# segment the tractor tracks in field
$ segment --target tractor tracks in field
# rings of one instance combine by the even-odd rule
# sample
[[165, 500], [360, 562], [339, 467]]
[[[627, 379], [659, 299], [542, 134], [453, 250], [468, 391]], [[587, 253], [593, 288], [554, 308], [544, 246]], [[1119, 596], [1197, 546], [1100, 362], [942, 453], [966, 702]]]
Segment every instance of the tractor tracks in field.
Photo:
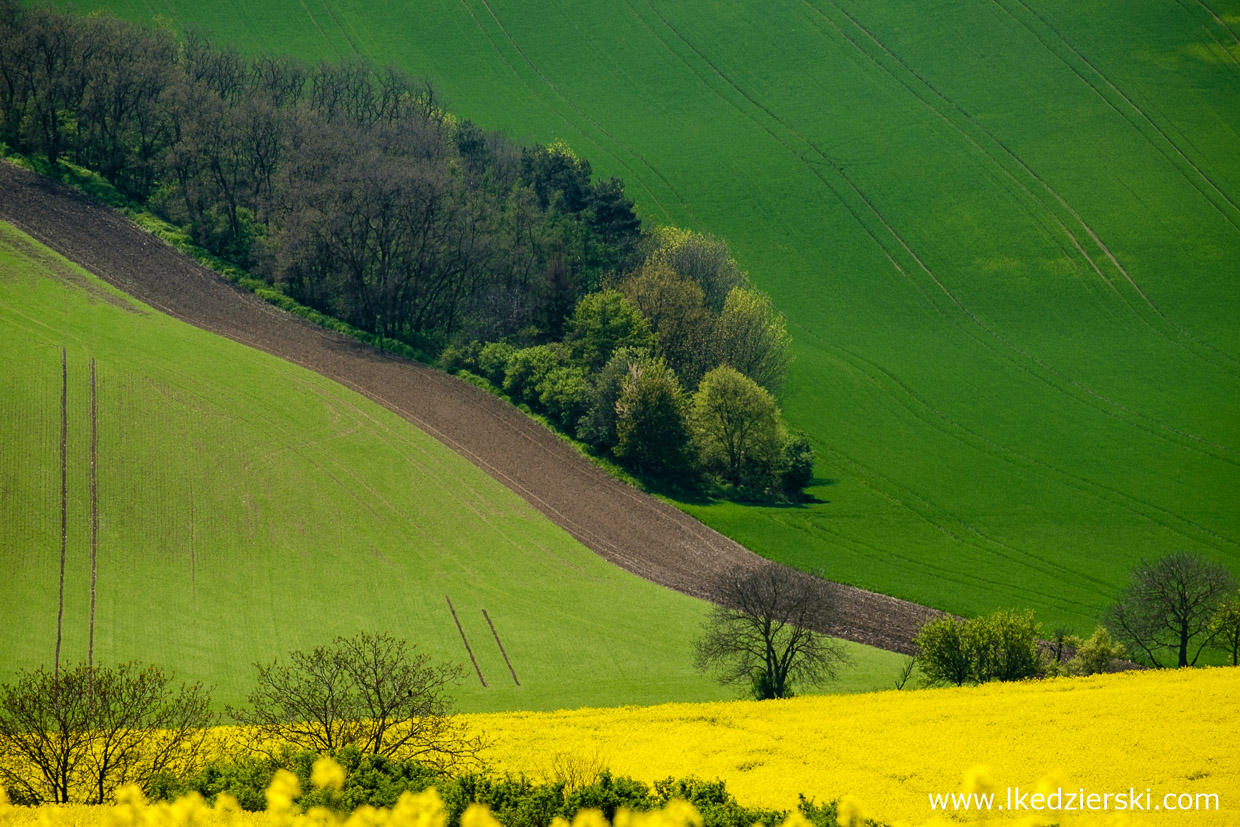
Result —
[[[63, 186], [7, 164], [0, 164], [0, 217], [138, 300], [185, 322], [289, 361], [336, 381], [407, 420], [481, 468], [604, 559], [657, 584], [698, 598], [711, 599], [713, 579], [729, 567], [774, 565], [675, 508], [607, 475], [552, 433], [510, 405], [454, 377], [382, 351], [297, 318], [232, 285], [133, 225], [127, 219]], [[918, 625], [938, 612], [910, 602], [819, 579], [816, 587], [838, 606], [838, 623], [822, 630], [852, 641], [909, 654]]]
[[[980, 346], [1049, 389], [1099, 413], [1180, 448], [1229, 464], [1240, 465], [1240, 451], [1208, 440], [1126, 406], [1071, 377], [1009, 339], [973, 312], [941, 279], [840, 164], [814, 142], [735, 81], [664, 15], [650, 0], [644, 2], [665, 29], [707, 66], [709, 72], [756, 111], [750, 111], [718, 90], [682, 56], [682, 62], [724, 101], [768, 134], [834, 194], [889, 261], [895, 271], [943, 318]], [[1171, 321], [1149, 298], [1098, 235], [1052, 186], [992, 133], [980, 125], [838, 6], [831, 4], [856, 32], [856, 36], [807, 0], [801, 4], [870, 63], [908, 91], [994, 167], [1022, 194], [1025, 208], [1034, 216], [1049, 215], [1103, 283], [1157, 336], [1230, 377], [1240, 378], [1240, 361], [1200, 340]], [[1104, 273], [1095, 255], [1103, 256], [1163, 325], [1141, 313]], [[838, 186], [796, 149], [795, 143], [817, 157], [844, 186]], [[1077, 223], [1100, 251], [1091, 255], [1067, 222]], [[1036, 193], [1039, 188], [1052, 198], [1054, 206]], [[664, 47], [676, 52], [665, 39]], [[1067, 213], [1061, 216], [1054, 205]]]
[[[479, 0], [505, 40], [553, 96], [567, 106], [615, 145], [630, 155], [663, 184], [676, 200], [677, 204], [696, 222], [696, 217], [675, 186], [644, 156], [616, 136], [560, 90], [529, 56], [504, 24], [487, 0]], [[460, 0], [463, 7], [496, 54], [521, 82], [529, 88], [520, 73], [483, 25], [471, 6], [469, 0]], [[630, 179], [638, 183], [663, 214], [666, 220], [672, 221], [672, 216], [659, 198], [645, 182], [643, 176], [634, 176]], [[613, 157], [627, 170], [632, 172], [632, 168], [623, 160], [613, 153]], [[531, 93], [539, 97], [531, 88]]]

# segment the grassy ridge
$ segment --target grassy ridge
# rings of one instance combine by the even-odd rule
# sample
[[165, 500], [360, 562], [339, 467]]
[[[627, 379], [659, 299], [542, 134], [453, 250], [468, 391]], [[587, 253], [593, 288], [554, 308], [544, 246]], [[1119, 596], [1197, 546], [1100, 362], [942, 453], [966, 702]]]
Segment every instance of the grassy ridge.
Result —
[[[1235, 264], [1240, 254], [1240, 7], [1155, 0], [1080, 4], [1062, 0], [978, 0], [930, 9], [910, 1], [877, 5], [846, 0], [724, 0], [703, 11], [685, 0], [523, 4], [510, 0], [439, 0], [410, 12], [394, 4], [260, 2], [209, 8], [173, 0], [160, 9], [177, 26], [195, 24], [248, 50], [275, 48], [313, 59], [358, 53], [436, 78], [455, 112], [521, 137], [567, 140], [601, 172], [624, 176], [646, 219], [691, 225], [724, 236], [790, 321], [798, 358], [788, 385], [787, 414], [814, 438], [820, 453], [818, 503], [798, 510], [692, 506], [691, 512], [761, 553], [862, 585], [967, 614], [1007, 605], [1036, 607], [1046, 623], [1088, 630], [1138, 559], [1180, 549], [1197, 550], [1240, 569], [1240, 521], [1232, 494], [1240, 483], [1240, 287]], [[148, 4], [119, 0], [108, 7], [126, 17], [150, 19]]]
[[[11, 228], [0, 223], [0, 350], [7, 355], [0, 383], [0, 486], [5, 499], [0, 531], [0, 681], [19, 668], [51, 663], [55, 648], [59, 592], [61, 347], [68, 362], [68, 503], [62, 657], [72, 663], [87, 656], [90, 622], [90, 360], [97, 362], [99, 526], [95, 657], [100, 663], [140, 658], [216, 686], [217, 701], [239, 703], [250, 685], [252, 662], [364, 629], [392, 631], [469, 670], [457, 697], [464, 710], [546, 708], [724, 697], [729, 694], [692, 670], [690, 640], [704, 616], [705, 604], [642, 581], [606, 563], [469, 463], [394, 415], [317, 375], [159, 315], [123, 296]], [[839, 687], [854, 690], [886, 686], [898, 671], [899, 656], [855, 646], [857, 665]], [[450, 597], [489, 688], [479, 686], [444, 596]], [[521, 683], [517, 688], [481, 610], [487, 610]]]

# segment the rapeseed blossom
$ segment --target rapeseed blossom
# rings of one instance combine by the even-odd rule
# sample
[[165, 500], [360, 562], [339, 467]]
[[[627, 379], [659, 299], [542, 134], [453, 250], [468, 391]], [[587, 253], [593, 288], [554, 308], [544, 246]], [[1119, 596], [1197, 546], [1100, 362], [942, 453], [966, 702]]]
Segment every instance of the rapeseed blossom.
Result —
[[1165, 793], [1218, 794], [1219, 811], [1174, 812], [1040, 813], [1007, 810], [989, 812], [985, 824], [1029, 824], [1236, 825], [1240, 823], [1240, 698], [1240, 668], [1162, 670], [932, 690], [801, 697], [779, 701], [745, 701], [535, 713], [504, 713], [468, 716], [470, 723], [496, 741], [488, 756], [498, 770], [535, 776], [545, 771], [544, 756], [560, 752], [595, 754], [611, 772], [650, 782], [670, 776], [721, 779], [744, 806], [792, 810], [800, 793], [820, 803], [841, 800], [859, 803], [864, 818], [895, 825], [960, 824], [977, 815], [931, 810], [930, 794], [992, 792], [1005, 807], [1009, 787], [1024, 796], [1061, 789], [1074, 794], [1135, 792], [1152, 797]]

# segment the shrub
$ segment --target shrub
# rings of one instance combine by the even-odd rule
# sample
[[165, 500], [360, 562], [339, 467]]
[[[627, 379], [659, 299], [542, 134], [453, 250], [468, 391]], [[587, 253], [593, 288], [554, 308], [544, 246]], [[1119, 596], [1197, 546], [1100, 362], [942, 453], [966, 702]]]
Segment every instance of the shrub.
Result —
[[537, 385], [538, 401], [544, 411], [567, 431], [573, 432], [589, 401], [591, 387], [585, 370], [576, 366], [552, 368]]
[[481, 374], [497, 387], [502, 386], [509, 360], [516, 351], [515, 347], [505, 342], [492, 342], [484, 345], [479, 352], [477, 367]]
[[550, 372], [561, 364], [555, 350], [546, 345], [538, 345], [514, 351], [507, 362], [501, 386], [505, 392], [514, 397], [531, 404], [536, 403], [539, 395], [539, 385]]
[[1035, 623], [1032, 612], [1020, 613], [1000, 611], [969, 621], [945, 615], [922, 624], [914, 640], [919, 651], [915, 659], [929, 685], [948, 684], [959, 685], [992, 681], [1013, 681], [1035, 676], [1043, 667], [1039, 638], [1039, 625]]
[[1100, 624], [1086, 641], [1074, 641], [1076, 648], [1076, 655], [1065, 665], [1068, 672], [1075, 675], [1091, 675], [1107, 672], [1113, 660], [1125, 658], [1126, 652], [1125, 647], [1114, 640], [1107, 629]]

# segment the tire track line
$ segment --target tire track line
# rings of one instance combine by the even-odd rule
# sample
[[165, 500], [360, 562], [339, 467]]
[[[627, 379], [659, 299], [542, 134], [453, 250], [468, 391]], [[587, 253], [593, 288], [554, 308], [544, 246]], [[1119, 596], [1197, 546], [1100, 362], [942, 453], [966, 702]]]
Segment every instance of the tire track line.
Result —
[[499, 649], [509, 669], [515, 685], [519, 687], [521, 685], [514, 668], [502, 643], [495, 627], [485, 607], [481, 611], [488, 624]]
[[97, 557], [98, 541], [98, 495], [97, 472], [97, 448], [98, 444], [96, 360], [92, 357], [90, 364], [90, 445], [89, 468], [90, 526], [90, 603], [89, 610], [88, 667], [93, 668], [93, 655], [96, 613]]
[[[1240, 207], [1215, 183], [1144, 110], [1066, 39], [1064, 35], [1044, 17], [1021, 0], [1013, 1], [1040, 23], [1066, 49], [1129, 107], [1134, 114], [1158, 134], [1182, 161], [1198, 175], [1200, 179], [1232, 208], [1233, 213], [1240, 213]], [[1043, 37], [1039, 35], [1027, 21], [1019, 19], [999, 0], [990, 0], [994, 5], [1027, 30], [1045, 46], [1048, 51], [1122, 117], [1132, 122], [1097, 86], [1089, 81], [1082, 73], [1060, 54], [1056, 54]], [[1236, 230], [1240, 231], [1235, 215], [1230, 215], [1211, 199], [1206, 198]], [[1141, 133], [1147, 142], [1167, 158], [1166, 151], [1147, 135]]]
[[[1217, 27], [1223, 29], [1239, 47], [1240, 41], [1235, 34], [1217, 14], [1211, 9], [1199, 0], [1194, 0], [1195, 4], [1200, 8]], [[1240, 61], [1229, 46], [1221, 41], [1213, 29], [1208, 25], [1203, 24], [1202, 28], [1218, 47], [1221, 51], [1233, 65], [1240, 66]], [[1193, 13], [1185, 0], [1177, 0], [1178, 4], [1189, 14]]]
[[59, 589], [54, 668], [57, 677], [61, 658], [65, 579], [67, 548], [67, 453], [68, 431], [68, 392], [67, 351], [62, 346], [60, 413], [60, 519], [61, 526], [59, 568]]
[[481, 684], [483, 688], [488, 688], [488, 685], [471, 648], [465, 632], [449, 596], [445, 594], [445, 599], [450, 610], [453, 619], [457, 627], [466, 650], [474, 667]]
[[[681, 208], [697, 223], [697, 217], [674, 185], [642, 155], [617, 137], [560, 91], [526, 53], [500, 19], [487, 0], [480, 0], [497, 27], [521, 58], [553, 94], [557, 98], [586, 120], [609, 140], [632, 156], [664, 184], [672, 194]], [[663, 214], [666, 220], [671, 221], [671, 214], [656, 195], [639, 175], [632, 176]], [[471, 17], [503, 60], [516, 73], [515, 69], [484, 29], [466, 0], [461, 0]], [[627, 170], [633, 172], [632, 168], [617, 156], [617, 160]], [[570, 126], [577, 127], [572, 122], [565, 119]]]
[[877, 38], [873, 33], [837, 4], [831, 3], [853, 26], [905, 72], [913, 77], [927, 90], [972, 128], [979, 132], [1038, 186], [1046, 192], [1091, 238], [1115, 269], [1158, 317], [1179, 336], [1173, 337], [1153, 324], [1134, 308], [1085, 249], [1077, 235], [1069, 229], [1062, 219], [1039, 198], [989, 151], [937, 106], [918, 94], [916, 90], [867, 52], [833, 20], [807, 0], [801, 2], [825, 21], [865, 57], [906, 88], [932, 112], [987, 158], [1028, 197], [1040, 205], [1054, 221], [1101, 280], [1116, 293], [1141, 321], [1157, 335], [1174, 346], [1197, 358], [1203, 356], [1185, 345], [1181, 337], [1208, 351], [1213, 356], [1221, 356], [1228, 362], [1227, 371], [1233, 373], [1240, 360], [1195, 337], [1186, 330], [1170, 320], [1139, 286], [1093, 229], [1059, 192], [1037, 173], [1004, 142], [979, 123]]
[[1197, 4], [1202, 8], [1209, 13], [1212, 18], [1216, 21], [1219, 26], [1229, 34], [1239, 47], [1240, 45], [1240, 38], [1227, 22], [1220, 17], [1211, 7], [1201, 0], [1196, 0]]

